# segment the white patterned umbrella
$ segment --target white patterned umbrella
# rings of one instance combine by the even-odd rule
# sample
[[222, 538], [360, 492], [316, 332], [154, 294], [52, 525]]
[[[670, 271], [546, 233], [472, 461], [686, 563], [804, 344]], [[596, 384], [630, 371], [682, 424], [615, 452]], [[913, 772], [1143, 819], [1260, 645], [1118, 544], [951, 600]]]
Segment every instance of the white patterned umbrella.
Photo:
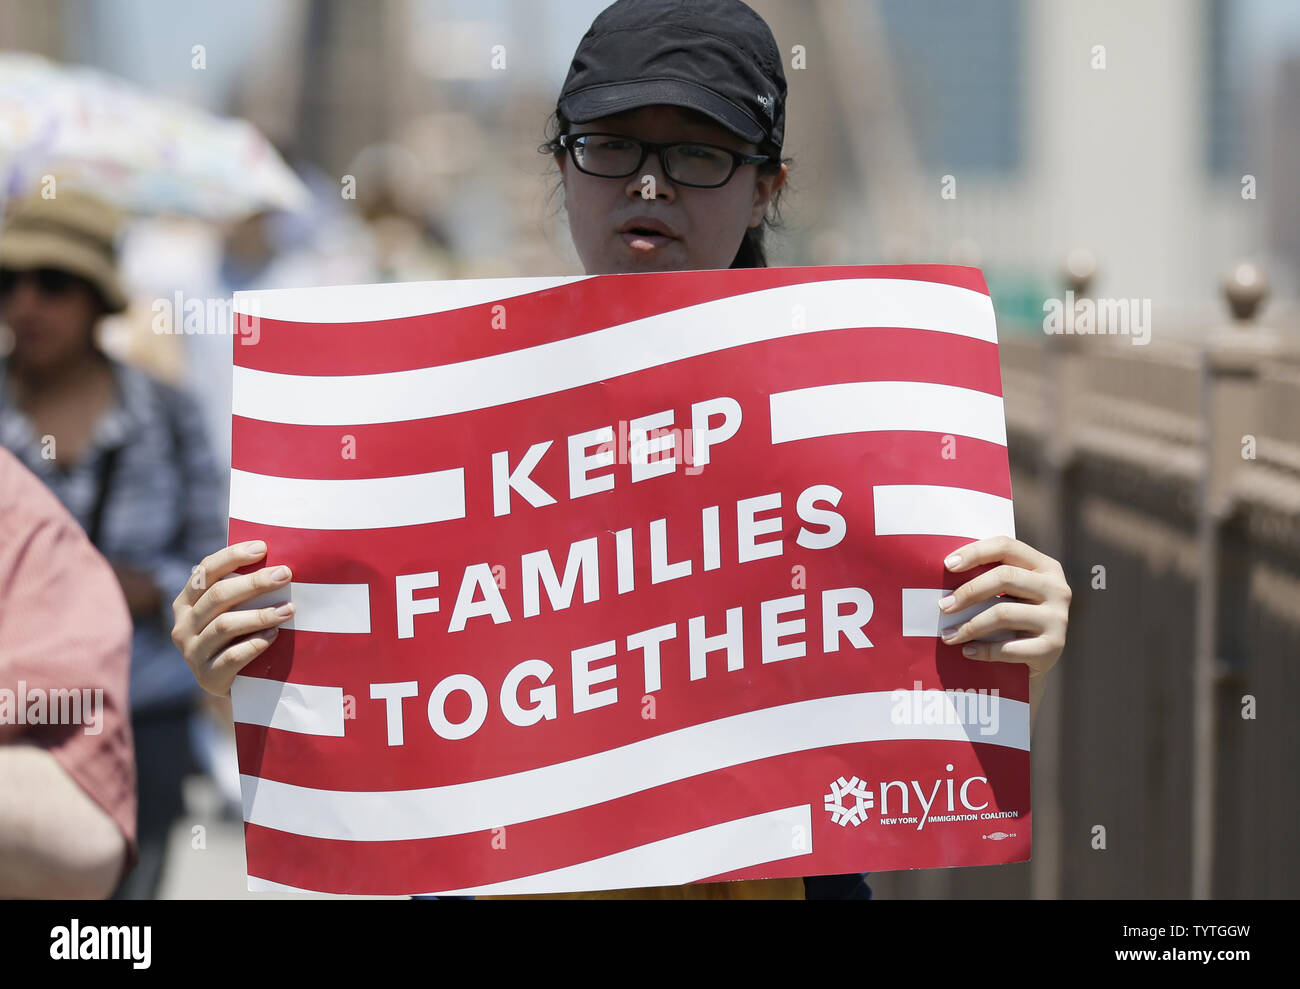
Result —
[[157, 95], [100, 71], [80, 66], [64, 66], [27, 53], [0, 53], [0, 202], [36, 191], [47, 174], [80, 187], [136, 213], [175, 213], [216, 219], [239, 217], [267, 208], [298, 210], [308, 207], [311, 193], [260, 132], [246, 121], [215, 116], [203, 109]]

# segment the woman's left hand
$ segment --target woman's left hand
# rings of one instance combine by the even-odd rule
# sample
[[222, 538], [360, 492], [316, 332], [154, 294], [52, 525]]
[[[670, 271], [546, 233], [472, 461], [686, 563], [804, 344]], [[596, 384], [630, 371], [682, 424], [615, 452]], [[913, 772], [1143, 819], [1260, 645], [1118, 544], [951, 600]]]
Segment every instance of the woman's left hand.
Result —
[[[1056, 662], [1064, 649], [1071, 593], [1060, 562], [1009, 536], [996, 536], [962, 546], [944, 561], [949, 572], [959, 573], [981, 565], [996, 563], [1002, 564], [968, 581], [939, 603], [941, 612], [951, 614], [1001, 594], [1006, 597], [953, 629], [952, 634], [942, 637], [946, 644], [964, 644], [963, 655], [980, 660], [1025, 663], [1031, 679], [1042, 677]], [[1017, 632], [1017, 638], [998, 642], [976, 641], [999, 629]], [[941, 618], [941, 629], [952, 624]]]

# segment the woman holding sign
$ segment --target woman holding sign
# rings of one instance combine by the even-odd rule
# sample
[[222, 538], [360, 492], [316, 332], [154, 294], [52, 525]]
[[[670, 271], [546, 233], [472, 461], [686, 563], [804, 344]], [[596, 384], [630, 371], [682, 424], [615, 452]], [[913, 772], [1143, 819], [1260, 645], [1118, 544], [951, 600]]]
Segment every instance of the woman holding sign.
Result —
[[[554, 156], [560, 172], [572, 239], [587, 274], [765, 267], [764, 232], [771, 224], [788, 170], [781, 157], [785, 123], [786, 82], [777, 45], [765, 21], [739, 0], [619, 0], [600, 14], [580, 43], [558, 101], [554, 133], [542, 150]], [[1029, 667], [1031, 720], [1042, 696], [1046, 675], [1064, 649], [1070, 591], [1059, 563], [1017, 539], [996, 536], [960, 547], [945, 562], [952, 574], [999, 563], [961, 586], [941, 603], [941, 612], [954, 613], [1003, 594], [1005, 600], [952, 629], [943, 639], [975, 660], [1022, 663]], [[228, 694], [234, 675], [265, 650], [291, 612], [231, 610], [255, 596], [284, 586], [292, 576], [283, 566], [218, 580], [265, 557], [264, 543], [227, 546], [201, 562], [203, 580], [193, 580], [176, 596], [174, 639], [202, 687], [216, 694]], [[871, 892], [863, 874], [720, 883], [575, 895], [593, 897], [870, 899]], [[991, 642], [1000, 631], [1016, 637]]]

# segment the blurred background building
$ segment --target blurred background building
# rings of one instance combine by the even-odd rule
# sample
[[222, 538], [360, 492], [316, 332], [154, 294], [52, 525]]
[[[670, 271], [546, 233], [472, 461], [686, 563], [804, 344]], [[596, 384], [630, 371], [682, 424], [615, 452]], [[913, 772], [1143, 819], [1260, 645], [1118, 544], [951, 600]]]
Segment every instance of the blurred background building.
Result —
[[[1025, 866], [872, 876], [879, 896], [1293, 896], [1300, 891], [1300, 859], [1289, 840], [1299, 808], [1292, 765], [1300, 753], [1296, 648], [1300, 643], [1300, 104], [1300, 5], [1288, 0], [807, 0], [749, 0], [774, 28], [790, 84], [785, 153], [793, 162], [782, 209], [787, 226], [770, 245], [774, 265], [952, 262], [981, 266], [992, 289], [1002, 337], [1018, 533], [1063, 560], [1075, 591], [1070, 641], [1035, 740], [1035, 862]], [[318, 194], [317, 217], [301, 228], [262, 217], [218, 229], [139, 232], [126, 271], [142, 294], [379, 280], [579, 273], [551, 161], [537, 152], [574, 47], [606, 0], [231, 0], [215, 5], [174, 5], [161, 0], [0, 0], [0, 46], [98, 67], [158, 92], [256, 123]], [[1080, 296], [1150, 301], [1152, 342], [1044, 335], [1044, 303], [1069, 289]], [[139, 359], [196, 381], [229, 357], [229, 339], [191, 340], [169, 356], [150, 338]], [[178, 836], [182, 895], [240, 895], [238, 867], [214, 868]], [[207, 388], [215, 439], [228, 444], [229, 398]], [[1245, 694], [1275, 706], [1254, 725], [1239, 715]], [[1109, 851], [1090, 844], [1096, 826], [1110, 828]], [[1258, 438], [1258, 456], [1239, 455], [1244, 436]], [[1109, 566], [1110, 583], [1096, 588], [1095, 566]], [[119, 327], [118, 346], [130, 351], [131, 329]]]
[[[786, 52], [790, 94], [786, 154], [793, 157], [787, 235], [775, 245], [778, 263], [872, 262], [896, 259], [977, 260], [1008, 304], [1036, 323], [1042, 311], [1032, 300], [1056, 289], [1066, 250], [1085, 245], [1100, 259], [1095, 290], [1113, 296], [1151, 298], [1158, 326], [1181, 333], [1215, 311], [1218, 277], [1243, 255], [1265, 263], [1272, 279], [1274, 313], [1293, 310], [1300, 273], [1300, 200], [1287, 185], [1300, 164], [1300, 7], [1285, 0], [1154, 0], [1145, 4], [979, 0], [821, 0], [811, 3], [755, 0]], [[4, 45], [99, 67], [152, 88], [254, 121], [297, 163], [310, 163], [338, 185], [370, 145], [396, 143], [415, 166], [397, 177], [404, 203], [435, 218], [468, 272], [542, 274], [579, 270], [556, 201], [543, 197], [551, 163], [535, 152], [574, 47], [604, 0], [388, 0], [360, 5], [342, 0], [242, 0], [181, 8], [155, 1], [2, 0], [0, 38]], [[1241, 198], [1245, 175], [1255, 176], [1256, 199]], [[204, 46], [205, 68], [193, 68], [195, 45]]]

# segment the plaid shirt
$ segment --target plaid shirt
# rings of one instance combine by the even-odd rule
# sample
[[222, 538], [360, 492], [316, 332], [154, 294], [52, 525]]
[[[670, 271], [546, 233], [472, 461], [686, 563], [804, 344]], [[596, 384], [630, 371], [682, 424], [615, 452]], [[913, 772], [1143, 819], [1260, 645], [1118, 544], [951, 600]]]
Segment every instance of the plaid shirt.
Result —
[[201, 558], [227, 544], [227, 476], [216, 465], [195, 404], [180, 391], [121, 361], [111, 360], [118, 388], [117, 399], [97, 422], [92, 439], [78, 463], [69, 466], [43, 455], [43, 446], [33, 426], [6, 389], [6, 362], [0, 359], [0, 442], [47, 486], [83, 528], [88, 528], [98, 489], [101, 464], [108, 449], [119, 449], [103, 510], [98, 548], [108, 560], [152, 574], [162, 602], [156, 615], [135, 617], [129, 699], [133, 711], [184, 703], [196, 696], [197, 683], [171, 640], [172, 602]]

